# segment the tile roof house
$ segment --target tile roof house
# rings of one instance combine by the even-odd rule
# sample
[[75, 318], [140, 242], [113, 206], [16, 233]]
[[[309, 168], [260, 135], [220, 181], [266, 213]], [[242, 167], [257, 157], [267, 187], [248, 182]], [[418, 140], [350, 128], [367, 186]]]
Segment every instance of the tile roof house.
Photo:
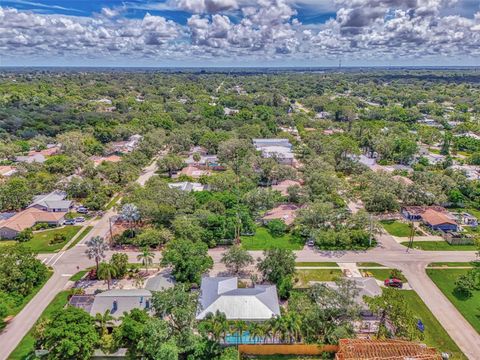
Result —
[[177, 177], [181, 175], [185, 175], [194, 178], [199, 178], [202, 176], [207, 176], [211, 175], [211, 172], [207, 170], [202, 169], [193, 165], [188, 165], [180, 171], [177, 175]]
[[429, 227], [433, 230], [451, 231], [458, 232], [458, 225], [454, 219], [449, 216], [444, 212], [440, 212], [436, 210], [432, 209], [427, 209], [421, 216], [423, 222]]
[[299, 207], [293, 204], [282, 204], [266, 212], [262, 219], [265, 224], [272, 220], [277, 219], [281, 220], [287, 225], [292, 225], [296, 217], [296, 213]]
[[17, 169], [15, 167], [11, 166], [0, 166], [0, 175], [4, 177], [8, 177], [12, 175], [17, 172]]
[[82, 309], [94, 316], [98, 313], [104, 314], [106, 310], [110, 310], [110, 314], [116, 321], [127, 312], [128, 312], [134, 309], [143, 309], [147, 311], [151, 311], [151, 300], [152, 294], [149, 290], [143, 289], [115, 289], [99, 293], [95, 295], [75, 295], [71, 297], [69, 304]]
[[35, 196], [32, 203], [28, 206], [29, 208], [33, 207], [43, 211], [52, 212], [68, 212], [71, 207], [73, 203], [69, 200], [65, 200], [66, 198], [66, 193], [61, 191], [54, 191], [48, 194], [44, 194]]
[[112, 162], [114, 163], [119, 162], [123, 159], [120, 156], [116, 155], [112, 155], [108, 156], [94, 156], [90, 157], [90, 161], [91, 159], [94, 163], [95, 168], [96, 167], [102, 163], [105, 162]]
[[278, 191], [284, 196], [288, 196], [288, 188], [294, 186], [301, 186], [301, 182], [294, 180], [284, 180], [275, 185], [272, 185], [272, 190]]
[[205, 318], [207, 314], [212, 313], [221, 312], [225, 314], [227, 319], [232, 320], [257, 321], [265, 321], [273, 317], [280, 315], [280, 310], [276, 287], [273, 285], [257, 285], [253, 288], [238, 288], [238, 281], [237, 277], [203, 277], [201, 285], [201, 292], [199, 300], [199, 307], [197, 312], [196, 319], [200, 320]]
[[62, 224], [64, 220], [65, 212], [51, 212], [42, 210], [34, 207], [30, 207], [23, 211], [22, 211], [7, 219], [0, 221], [0, 238], [5, 239], [14, 239], [22, 231], [33, 226], [38, 223], [46, 223], [50, 225], [58, 225]]

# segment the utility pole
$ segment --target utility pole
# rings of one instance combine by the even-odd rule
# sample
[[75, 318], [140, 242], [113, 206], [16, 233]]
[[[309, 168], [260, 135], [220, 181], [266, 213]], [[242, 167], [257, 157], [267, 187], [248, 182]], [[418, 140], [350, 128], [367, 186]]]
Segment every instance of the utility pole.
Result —
[[373, 229], [373, 222], [372, 215], [373, 214], [369, 213], [369, 230], [370, 234], [369, 239], [369, 247], [373, 246], [372, 245]]
[[407, 250], [407, 252], [413, 247], [413, 243], [415, 234], [415, 226], [413, 221], [411, 221], [410, 226], [410, 231], [409, 242]]

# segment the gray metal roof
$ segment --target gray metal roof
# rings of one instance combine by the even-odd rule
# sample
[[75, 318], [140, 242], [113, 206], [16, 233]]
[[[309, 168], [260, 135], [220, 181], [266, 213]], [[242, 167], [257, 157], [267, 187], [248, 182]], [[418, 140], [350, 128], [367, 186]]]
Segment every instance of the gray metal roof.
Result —
[[[363, 307], [367, 307], [363, 300], [364, 296], [372, 297], [379, 296], [383, 293], [375, 278], [371, 277], [352, 277], [346, 279], [355, 282], [357, 288], [359, 292], [355, 299], [356, 303]], [[335, 282], [323, 282], [324, 284], [333, 289], [339, 288]]]
[[47, 194], [43, 194], [35, 196], [32, 203], [29, 207], [36, 205], [42, 206], [48, 208], [68, 208], [72, 205], [72, 201], [66, 200], [66, 193], [62, 191], [57, 190]]
[[167, 270], [163, 270], [162, 272], [152, 277], [151, 277], [146, 281], [145, 288], [152, 291], [160, 291], [173, 287], [175, 282], [174, 281], [171, 275], [171, 272]]
[[[90, 309], [90, 313], [93, 317], [98, 313], [103, 314], [106, 310], [110, 310], [112, 316], [116, 318], [120, 317], [126, 312], [128, 312], [135, 308], [147, 310], [148, 311], [151, 307], [151, 303], [147, 308], [147, 302], [150, 303], [150, 299], [152, 295], [150, 291], [145, 289], [116, 289], [103, 292], [96, 295], [95, 296], [93, 303]], [[118, 302], [116, 310], [114, 308], [114, 301]]]
[[267, 320], [277, 315], [280, 315], [280, 310], [276, 287], [273, 285], [257, 285], [253, 288], [238, 288], [238, 279], [235, 277], [217, 277], [213, 278], [207, 277], [202, 278], [200, 304], [196, 318], [203, 319], [209, 313], [223, 312], [228, 319], [234, 319], [256, 321]]

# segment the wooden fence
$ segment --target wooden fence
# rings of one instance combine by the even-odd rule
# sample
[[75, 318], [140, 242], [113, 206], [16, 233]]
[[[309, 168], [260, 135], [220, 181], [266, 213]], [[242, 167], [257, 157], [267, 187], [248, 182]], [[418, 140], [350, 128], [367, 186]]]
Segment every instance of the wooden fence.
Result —
[[240, 355], [320, 355], [325, 352], [338, 352], [338, 345], [327, 345], [305, 344], [243, 344], [238, 346], [238, 350]]

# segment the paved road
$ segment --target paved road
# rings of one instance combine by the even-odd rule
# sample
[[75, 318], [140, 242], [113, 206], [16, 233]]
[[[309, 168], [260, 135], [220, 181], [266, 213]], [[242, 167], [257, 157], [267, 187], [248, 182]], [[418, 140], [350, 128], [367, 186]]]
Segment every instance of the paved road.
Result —
[[[480, 352], [480, 336], [433, 283], [425, 273], [425, 268], [428, 263], [435, 262], [464, 262], [476, 259], [476, 253], [464, 251], [431, 251], [409, 250], [399, 244], [388, 234], [381, 234], [379, 238], [379, 246], [369, 251], [319, 251], [307, 248], [296, 252], [297, 260], [303, 262], [330, 261], [347, 263], [352, 262], [377, 262], [386, 266], [401, 269], [408, 279], [410, 286], [415, 290], [467, 357], [471, 359], [477, 359]], [[105, 236], [109, 230], [109, 219], [114, 213], [113, 208], [104, 215], [95, 225], [91, 232], [78, 244], [69, 250], [53, 254], [44, 254], [39, 256], [46, 264], [52, 266], [55, 272], [53, 276], [34, 298], [12, 321], [0, 336], [0, 359], [6, 359], [10, 353], [33, 325], [48, 304], [56, 294], [68, 286], [69, 277], [80, 269], [91, 266], [95, 263], [85, 255], [85, 241], [93, 236]], [[209, 251], [210, 256], [214, 259], [216, 272], [224, 270], [220, 261], [224, 249], [216, 248]], [[127, 252], [130, 262], [136, 262], [137, 252]], [[155, 173], [154, 167], [145, 173], [151, 174], [142, 180], [142, 184]], [[251, 251], [255, 259], [264, 255], [261, 251]], [[160, 253], [156, 251], [156, 261], [160, 260]], [[114, 253], [110, 250], [107, 254], [107, 260]]]

